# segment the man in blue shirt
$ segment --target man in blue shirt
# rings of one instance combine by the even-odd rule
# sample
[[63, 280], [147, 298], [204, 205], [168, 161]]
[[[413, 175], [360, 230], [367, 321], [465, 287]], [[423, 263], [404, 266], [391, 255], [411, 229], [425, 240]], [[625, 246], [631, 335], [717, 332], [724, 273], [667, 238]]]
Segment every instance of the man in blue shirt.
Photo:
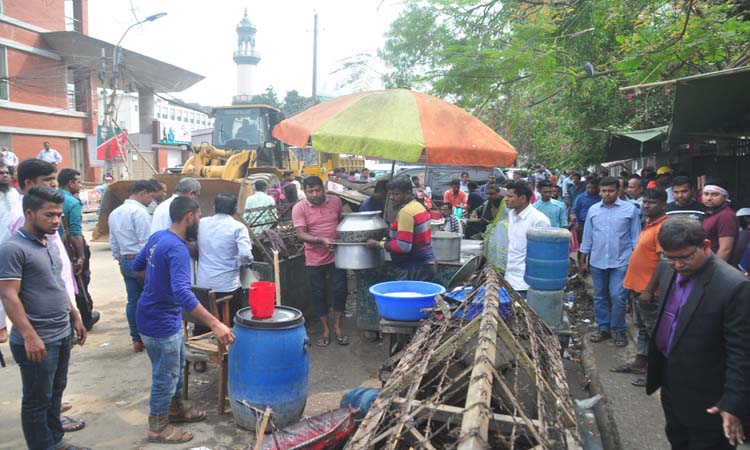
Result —
[[582, 241], [587, 215], [591, 206], [601, 201], [601, 197], [599, 194], [599, 185], [597, 180], [592, 178], [592, 179], [587, 180], [585, 193], [576, 197], [571, 210], [572, 220], [575, 221], [578, 238], [580, 243]]
[[591, 335], [590, 340], [595, 343], [610, 338], [613, 331], [615, 346], [622, 347], [627, 346], [627, 325], [625, 321], [627, 290], [623, 285], [629, 260], [641, 230], [641, 225], [638, 209], [631, 203], [618, 198], [619, 184], [618, 178], [606, 177], [600, 181], [600, 192], [602, 200], [589, 208], [586, 219], [580, 251], [580, 271], [585, 274], [590, 269], [594, 287], [594, 300], [595, 316], [599, 329]]
[[568, 224], [567, 215], [567, 211], [565, 205], [561, 202], [552, 198], [552, 193], [555, 186], [548, 180], [542, 180], [538, 185], [540, 189], [540, 194], [541, 198], [534, 204], [535, 208], [547, 216], [550, 220], [552, 227], [563, 228], [567, 228]]
[[380, 216], [383, 217], [383, 213], [385, 209], [385, 200], [387, 193], [387, 180], [378, 180], [374, 187], [373, 194], [360, 205], [359, 212], [381, 211]]
[[182, 374], [185, 362], [185, 352], [180, 314], [184, 311], [211, 328], [217, 340], [226, 346], [235, 340], [232, 332], [201, 305], [191, 290], [190, 271], [190, 256], [187, 243], [188, 238], [197, 236], [200, 214], [199, 204], [190, 197], [176, 197], [170, 205], [169, 211], [172, 224], [169, 229], [155, 232], [133, 261], [132, 271], [145, 273], [145, 283], [143, 292], [137, 304], [136, 320], [141, 337], [152, 365], [152, 382], [150, 400], [149, 428], [147, 438], [149, 442], [177, 444], [187, 442], [193, 438], [192, 433], [178, 431], [169, 423], [182, 422], [195, 422], [205, 420], [205, 412], [192, 409], [181, 402]]
[[[68, 250], [72, 249], [71, 259], [75, 257], [73, 261], [75, 274], [75, 279], [77, 286], [76, 303], [81, 315], [82, 320], [87, 330], [91, 330], [94, 325], [100, 318], [99, 312], [93, 310], [93, 304], [88, 289], [91, 277], [89, 262], [90, 258], [90, 249], [86, 242], [82, 232], [82, 201], [77, 197], [81, 189], [81, 181], [80, 172], [67, 168], [60, 171], [57, 178], [59, 190], [64, 196], [63, 209], [63, 223], [67, 225], [69, 235]], [[59, 230], [60, 236], [65, 240], [63, 225]]]

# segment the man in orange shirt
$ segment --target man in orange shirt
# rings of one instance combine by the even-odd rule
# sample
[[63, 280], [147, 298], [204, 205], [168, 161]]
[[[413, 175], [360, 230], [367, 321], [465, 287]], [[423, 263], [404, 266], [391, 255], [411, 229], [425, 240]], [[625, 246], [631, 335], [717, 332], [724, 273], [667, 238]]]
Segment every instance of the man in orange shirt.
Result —
[[460, 189], [460, 179], [453, 179], [450, 184], [450, 188], [444, 194], [443, 199], [444, 203], [450, 203], [454, 209], [457, 207], [465, 208], [467, 203], [467, 194]]
[[632, 383], [636, 386], [645, 386], [645, 374], [646, 370], [649, 344], [658, 315], [658, 308], [657, 291], [659, 276], [658, 265], [662, 250], [658, 241], [658, 233], [668, 216], [666, 215], [667, 195], [665, 190], [657, 188], [646, 190], [643, 196], [643, 215], [647, 218], [647, 222], [641, 233], [631, 256], [626, 274], [622, 285], [630, 291], [630, 297], [632, 302], [634, 319], [638, 328], [638, 335], [636, 345], [636, 354], [634, 362], [611, 369], [612, 372], [641, 374], [641, 376]]

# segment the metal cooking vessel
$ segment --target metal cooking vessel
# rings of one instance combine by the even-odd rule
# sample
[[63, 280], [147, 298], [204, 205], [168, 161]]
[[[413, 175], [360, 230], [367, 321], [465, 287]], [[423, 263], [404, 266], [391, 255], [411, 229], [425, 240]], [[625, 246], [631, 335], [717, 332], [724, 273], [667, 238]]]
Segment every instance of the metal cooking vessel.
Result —
[[350, 243], [363, 243], [369, 239], [381, 240], [387, 235], [388, 225], [380, 216], [380, 211], [375, 211], [371, 212], [363, 212], [343, 214], [343, 218], [337, 228], [339, 242]]
[[359, 270], [376, 268], [383, 264], [384, 260], [384, 251], [379, 248], [371, 249], [367, 248], [365, 244], [361, 243], [347, 243], [337, 242], [335, 246], [335, 266], [340, 269]]
[[438, 261], [456, 261], [460, 260], [462, 235], [458, 233], [447, 232], [443, 231], [437, 231], [431, 233], [431, 243], [434, 255]]

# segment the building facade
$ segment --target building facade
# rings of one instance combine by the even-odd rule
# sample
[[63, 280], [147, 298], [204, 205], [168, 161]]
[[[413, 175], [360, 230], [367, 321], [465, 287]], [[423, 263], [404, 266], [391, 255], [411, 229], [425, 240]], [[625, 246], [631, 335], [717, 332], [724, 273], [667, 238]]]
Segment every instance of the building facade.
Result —
[[63, 57], [48, 46], [44, 39], [44, 33], [59, 31], [75, 31], [84, 35], [88, 33], [87, 24], [88, 0], [0, 0], [0, 144], [12, 149], [20, 159], [35, 157], [46, 141], [63, 156], [62, 167], [72, 167], [86, 173], [88, 155], [86, 137], [95, 133], [98, 120], [98, 111], [96, 98], [96, 74], [89, 68], [67, 63]]

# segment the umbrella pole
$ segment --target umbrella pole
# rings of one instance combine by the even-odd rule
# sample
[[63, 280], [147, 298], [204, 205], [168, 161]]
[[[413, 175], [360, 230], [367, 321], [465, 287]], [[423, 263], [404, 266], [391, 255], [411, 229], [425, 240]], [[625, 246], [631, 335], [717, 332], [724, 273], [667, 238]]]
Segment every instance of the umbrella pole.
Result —
[[[386, 198], [384, 205], [383, 217], [387, 222], [389, 208], [390, 204], [390, 195], [388, 194], [387, 193]], [[395, 176], [395, 165], [396, 161], [392, 159], [391, 171], [390, 176], [390, 180], [393, 181]]]

